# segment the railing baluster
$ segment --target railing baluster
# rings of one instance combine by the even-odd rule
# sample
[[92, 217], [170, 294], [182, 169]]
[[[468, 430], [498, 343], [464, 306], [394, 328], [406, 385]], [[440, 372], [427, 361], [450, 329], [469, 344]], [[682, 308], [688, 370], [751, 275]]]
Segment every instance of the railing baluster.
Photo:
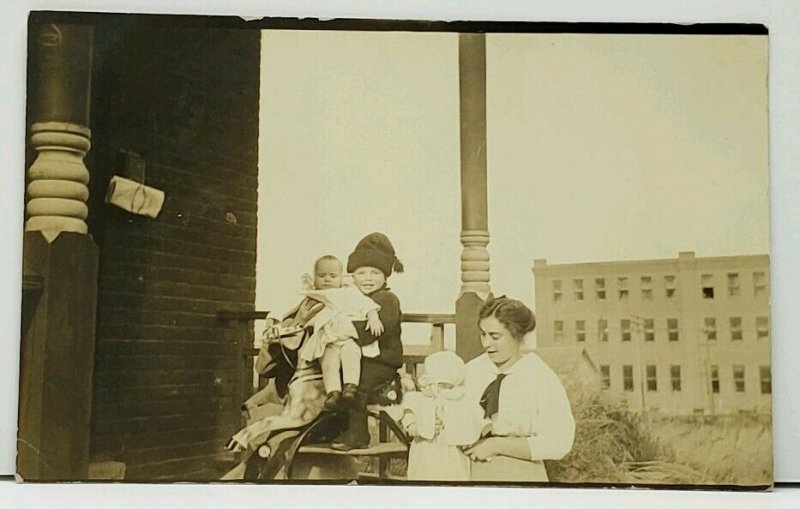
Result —
[[444, 323], [433, 323], [431, 329], [431, 351], [434, 352], [440, 351], [444, 349]]

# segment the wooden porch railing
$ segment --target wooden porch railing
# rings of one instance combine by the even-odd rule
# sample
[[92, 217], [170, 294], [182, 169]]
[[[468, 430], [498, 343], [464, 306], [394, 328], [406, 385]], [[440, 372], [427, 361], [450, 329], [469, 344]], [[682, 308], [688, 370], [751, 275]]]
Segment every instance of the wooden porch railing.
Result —
[[[234, 345], [239, 348], [241, 369], [237, 381], [242, 402], [258, 390], [257, 379], [254, 375], [254, 362], [259, 350], [246, 339], [250, 337], [254, 321], [266, 319], [269, 315], [269, 311], [244, 311], [222, 310], [217, 315], [219, 319], [229, 323], [229, 338]], [[431, 324], [430, 340], [428, 344], [410, 345], [404, 345], [404, 370], [416, 378], [419, 366], [427, 355], [444, 349], [444, 342], [445, 326], [455, 324], [455, 314], [421, 314], [413, 313], [403, 315], [403, 323], [416, 324]]]
[[455, 314], [403, 314], [403, 323], [426, 323], [431, 325], [431, 333], [429, 345], [404, 345], [404, 366], [406, 371], [416, 379], [419, 365], [423, 362], [425, 357], [430, 354], [444, 349], [444, 336], [445, 326], [449, 324], [455, 325]]

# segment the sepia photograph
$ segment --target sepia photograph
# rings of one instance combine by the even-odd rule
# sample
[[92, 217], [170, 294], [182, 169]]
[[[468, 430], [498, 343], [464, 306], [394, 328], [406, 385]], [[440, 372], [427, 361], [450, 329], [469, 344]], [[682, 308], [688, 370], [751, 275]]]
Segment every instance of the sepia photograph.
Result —
[[706, 25], [335, 20], [45, 12], [31, 12], [28, 23], [25, 209], [17, 475], [23, 481], [429, 484], [769, 490], [773, 484], [768, 77], [768, 30], [759, 24]]

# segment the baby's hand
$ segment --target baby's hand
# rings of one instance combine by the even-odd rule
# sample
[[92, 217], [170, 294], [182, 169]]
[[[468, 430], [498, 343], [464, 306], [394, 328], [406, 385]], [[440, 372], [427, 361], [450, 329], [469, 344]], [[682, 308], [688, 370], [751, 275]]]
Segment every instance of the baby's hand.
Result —
[[375, 336], [380, 336], [384, 332], [384, 328], [382, 323], [379, 318], [377, 311], [373, 310], [367, 313], [367, 320], [366, 329], [371, 332]]
[[242, 415], [246, 421], [250, 421], [250, 413], [251, 409], [250, 405], [246, 404], [241, 405], [240, 410]]
[[436, 415], [434, 425], [434, 433], [435, 435], [439, 435], [444, 429], [444, 422], [439, 415]]
[[268, 319], [266, 323], [266, 327], [262, 335], [262, 341], [267, 342], [277, 339], [279, 336], [279, 332], [278, 321], [274, 319]]
[[416, 422], [412, 422], [404, 426], [408, 435], [413, 438], [418, 436], [418, 430]]

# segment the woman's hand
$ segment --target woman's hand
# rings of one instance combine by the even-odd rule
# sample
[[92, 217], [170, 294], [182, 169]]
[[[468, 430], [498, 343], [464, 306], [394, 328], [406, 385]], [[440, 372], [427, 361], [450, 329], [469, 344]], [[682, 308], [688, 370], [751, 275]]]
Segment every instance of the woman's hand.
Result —
[[491, 458], [497, 455], [497, 451], [495, 447], [495, 437], [488, 437], [480, 440], [474, 444], [464, 449], [463, 451], [467, 457], [473, 461], [482, 462], [486, 462], [491, 460]]
[[296, 325], [303, 327], [323, 309], [324, 305], [323, 303], [306, 297], [300, 305], [295, 316], [295, 321]]

